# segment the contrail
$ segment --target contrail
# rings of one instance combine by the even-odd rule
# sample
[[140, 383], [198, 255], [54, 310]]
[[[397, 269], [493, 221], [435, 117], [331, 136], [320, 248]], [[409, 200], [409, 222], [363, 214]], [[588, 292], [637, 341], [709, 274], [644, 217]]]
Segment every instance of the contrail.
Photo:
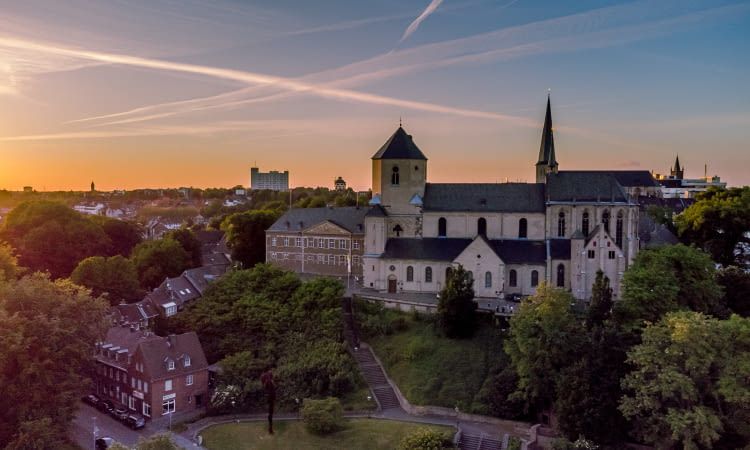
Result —
[[432, 0], [426, 8], [407, 28], [404, 33], [399, 42], [400, 43], [404, 42], [407, 38], [415, 32], [423, 21], [437, 10], [440, 5], [442, 4], [443, 0]]

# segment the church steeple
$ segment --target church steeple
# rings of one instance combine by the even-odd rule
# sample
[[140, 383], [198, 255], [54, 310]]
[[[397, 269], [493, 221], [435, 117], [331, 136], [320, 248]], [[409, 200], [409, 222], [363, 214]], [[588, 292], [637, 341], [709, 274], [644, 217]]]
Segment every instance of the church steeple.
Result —
[[677, 179], [683, 179], [684, 177], [684, 168], [681, 167], [679, 159], [679, 155], [676, 156], [675, 164], [672, 170], [671, 171], [671, 176]]
[[538, 162], [536, 164], [536, 183], [545, 183], [547, 173], [557, 173], [558, 164], [556, 160], [555, 153], [551, 111], [550, 97], [548, 93], [548, 98], [539, 154]]

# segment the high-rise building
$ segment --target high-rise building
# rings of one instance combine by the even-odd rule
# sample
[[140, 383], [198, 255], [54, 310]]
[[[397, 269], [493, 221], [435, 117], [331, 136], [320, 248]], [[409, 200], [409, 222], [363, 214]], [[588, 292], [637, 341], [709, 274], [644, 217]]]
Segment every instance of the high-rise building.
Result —
[[258, 167], [251, 167], [250, 186], [252, 190], [264, 190], [285, 191], [289, 191], [289, 172], [287, 171], [282, 172], [276, 171], [271, 171], [266, 173], [260, 172]]

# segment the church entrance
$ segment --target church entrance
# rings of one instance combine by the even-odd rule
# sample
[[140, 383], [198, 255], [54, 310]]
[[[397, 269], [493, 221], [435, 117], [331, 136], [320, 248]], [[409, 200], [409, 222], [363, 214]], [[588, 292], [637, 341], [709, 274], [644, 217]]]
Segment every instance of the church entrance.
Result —
[[394, 277], [394, 279], [389, 279], [388, 282], [388, 293], [396, 293], [397, 289], [397, 281]]

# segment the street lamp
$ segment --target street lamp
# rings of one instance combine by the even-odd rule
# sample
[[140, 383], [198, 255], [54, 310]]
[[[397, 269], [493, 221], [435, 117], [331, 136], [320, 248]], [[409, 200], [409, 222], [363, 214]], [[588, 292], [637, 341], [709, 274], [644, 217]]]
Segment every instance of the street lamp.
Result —
[[459, 416], [460, 412], [458, 405], [456, 405], [454, 409], [456, 413], [456, 428], [460, 430], [460, 420]]
[[93, 425], [93, 432], [94, 446], [94, 450], [98, 450], [96, 448], [96, 442], [98, 430], [96, 423], [97, 417], [95, 416], [92, 417]]

